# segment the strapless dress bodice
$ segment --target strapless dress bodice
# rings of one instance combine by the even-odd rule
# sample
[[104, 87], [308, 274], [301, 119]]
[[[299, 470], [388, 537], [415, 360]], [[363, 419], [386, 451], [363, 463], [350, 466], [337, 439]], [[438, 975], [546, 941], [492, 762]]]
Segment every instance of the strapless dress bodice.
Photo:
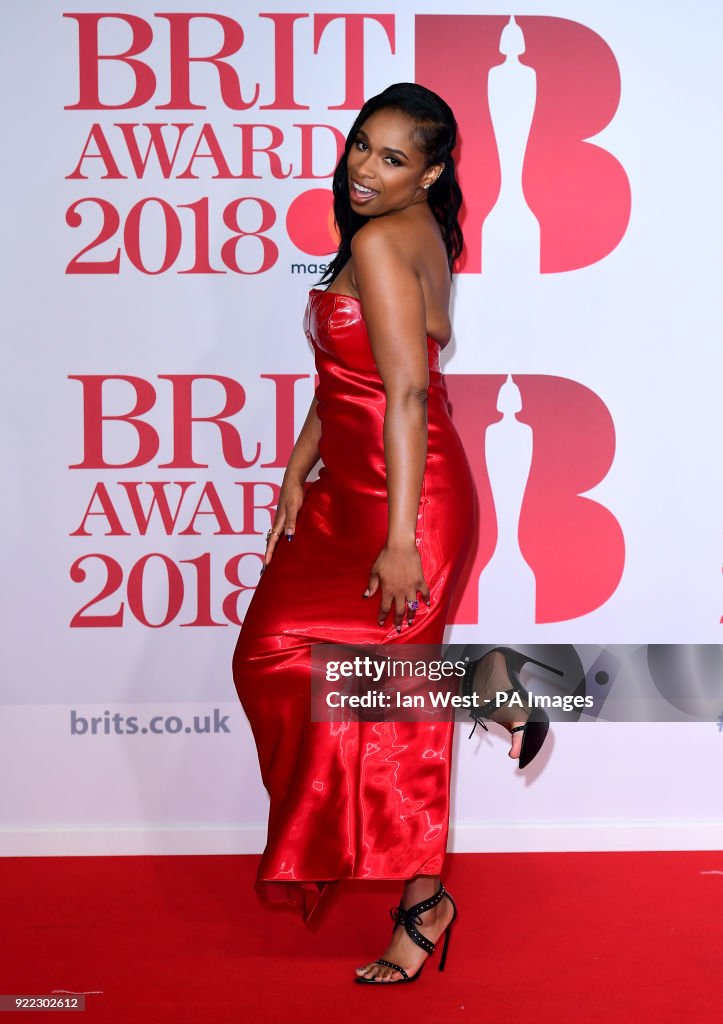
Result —
[[[360, 300], [350, 295], [317, 288], [311, 288], [304, 316], [304, 330], [314, 349], [337, 359], [348, 367], [378, 375], [370, 341], [362, 315]], [[440, 342], [428, 335], [427, 340], [429, 374], [435, 375], [440, 374], [439, 354], [441, 349]]]

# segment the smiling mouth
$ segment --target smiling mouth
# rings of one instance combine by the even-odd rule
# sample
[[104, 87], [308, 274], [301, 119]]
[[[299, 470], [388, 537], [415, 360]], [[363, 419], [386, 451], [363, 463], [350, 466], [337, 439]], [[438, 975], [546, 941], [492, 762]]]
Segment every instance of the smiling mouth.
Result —
[[353, 179], [351, 179], [351, 189], [352, 193], [356, 193], [359, 197], [369, 198], [378, 194], [375, 190], [370, 189], [360, 184]]

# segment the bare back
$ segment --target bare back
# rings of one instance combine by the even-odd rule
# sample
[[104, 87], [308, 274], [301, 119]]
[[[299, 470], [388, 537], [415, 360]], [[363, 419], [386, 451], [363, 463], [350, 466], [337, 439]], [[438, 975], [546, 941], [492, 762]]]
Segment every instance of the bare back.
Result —
[[[450, 279], [447, 252], [439, 224], [427, 204], [420, 203], [386, 216], [374, 218], [374, 224], [383, 226], [399, 255], [400, 280], [412, 269], [418, 278], [424, 296], [427, 334], [437, 340], [444, 348], [451, 338], [451, 324], [449, 316]], [[335, 292], [344, 293], [360, 298], [354, 270], [354, 261], [352, 256], [328, 290]]]

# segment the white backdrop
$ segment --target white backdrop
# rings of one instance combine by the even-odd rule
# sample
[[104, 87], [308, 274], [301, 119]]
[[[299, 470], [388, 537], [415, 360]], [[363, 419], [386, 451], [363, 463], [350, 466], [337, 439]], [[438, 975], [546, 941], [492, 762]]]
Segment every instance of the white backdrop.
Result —
[[[2, 401], [4, 465], [0, 754], [2, 850], [9, 854], [260, 851], [267, 809], [251, 735], [232, 686], [231, 655], [258, 564], [284, 457], [313, 395], [313, 358], [301, 327], [307, 291], [319, 281], [328, 190], [336, 155], [332, 125], [344, 137], [357, 111], [339, 108], [396, 81], [417, 80], [442, 92], [451, 49], [430, 62], [422, 16], [442, 14], [440, 4], [344, 5], [347, 14], [368, 14], [360, 52], [360, 22], [323, 20], [338, 4], [173, 2], [164, 20], [147, 0], [112, 6], [126, 18], [100, 17], [99, 53], [122, 54], [134, 40], [147, 71], [138, 77], [125, 60], [90, 61], [95, 4], [11, 1], [0, 12], [0, 71], [5, 102]], [[517, 64], [514, 33], [492, 76], [467, 77], [467, 181], [496, 192], [494, 152], [500, 157], [502, 188], [482, 232], [482, 268], [457, 274], [453, 296], [454, 336], [442, 366], [461, 385], [512, 373], [525, 405], [526, 383], [562, 377], [571, 403], [548, 414], [566, 437], [576, 434], [589, 395], [612, 442], [610, 464], [583, 488], [615, 527], [611, 535], [582, 530], [570, 588], [554, 564], [571, 561], [564, 534], [522, 552], [516, 535], [531, 440], [512, 413], [521, 403], [514, 385], [503, 389], [497, 433], [480, 428], [475, 455], [484, 450], [497, 512], [496, 550], [481, 572], [474, 619], [449, 623], [449, 643], [719, 644], [721, 636], [721, 536], [720, 77], [718, 51], [723, 15], [717, 2], [531, 3], [518, 20], [526, 39], [547, 39], [546, 66]], [[533, 770], [516, 772], [500, 730], [468, 743], [459, 729], [454, 781], [453, 850], [717, 848], [723, 834], [717, 789], [723, 735], [714, 723], [597, 724], [559, 724]], [[575, 244], [544, 248], [576, 182], [585, 123], [570, 149], [545, 142], [569, 123], [577, 98], [610, 107], [594, 139], [616, 170], [610, 193], [589, 191], [572, 227], [578, 241], [602, 237], [631, 196], [630, 216], [610, 250], [569, 270], [553, 268], [554, 259], [580, 259]], [[180, 51], [184, 12], [214, 15], [191, 25], [191, 54], [217, 54], [225, 24], [240, 100], [232, 110], [213, 66], [197, 63], [190, 70], [191, 108], [157, 109], [184, 90]], [[495, 40], [512, 11], [460, 1], [449, 21], [467, 14]], [[182, 136], [171, 174], [151, 155], [141, 170], [151, 124], [161, 124], [169, 151]], [[99, 64], [98, 98], [105, 106], [128, 104], [136, 86], [149, 90], [141, 105], [79, 108], [81, 68], [87, 100]], [[595, 59], [571, 59], [566, 42], [603, 39]], [[477, 95], [487, 150], [475, 150], [472, 98]], [[229, 400], [225, 450], [218, 425], [188, 420], [219, 415]], [[619, 106], [602, 71], [617, 66], [622, 84]], [[605, 569], [614, 581], [600, 598], [591, 580]], [[255, 233], [264, 214], [264, 237], [228, 241], [239, 228]], [[591, 600], [565, 613], [565, 592]], [[177, 40], [172, 76], [168, 32]], [[135, 166], [127, 141], [138, 142]]]

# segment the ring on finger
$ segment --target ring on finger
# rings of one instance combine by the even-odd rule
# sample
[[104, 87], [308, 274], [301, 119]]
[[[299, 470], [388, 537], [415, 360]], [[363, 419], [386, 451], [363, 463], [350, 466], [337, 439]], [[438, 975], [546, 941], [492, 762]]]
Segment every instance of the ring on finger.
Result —
[[416, 599], [412, 601], [406, 600], [406, 605], [410, 611], [414, 611], [418, 610], [419, 606], [419, 601]]
[[266, 537], [267, 543], [271, 536], [279, 536], [278, 532], [274, 531], [273, 529], [269, 529], [267, 532]]

